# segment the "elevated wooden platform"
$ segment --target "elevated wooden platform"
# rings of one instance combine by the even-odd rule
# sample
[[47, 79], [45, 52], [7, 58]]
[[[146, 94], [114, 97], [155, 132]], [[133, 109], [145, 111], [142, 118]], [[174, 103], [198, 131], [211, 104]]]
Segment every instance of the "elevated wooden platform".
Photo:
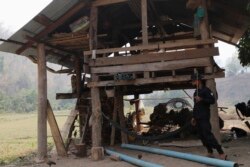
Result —
[[[212, 69], [217, 66], [211, 57], [220, 55], [217, 47], [213, 47], [217, 41], [213, 39], [203, 40], [189, 39], [187, 40], [166, 41], [165, 43], [152, 44], [120, 48], [102, 49], [98, 49], [93, 52], [89, 51], [84, 52], [85, 59], [87, 58], [91, 75], [93, 74], [92, 81], [88, 83], [88, 87], [97, 87], [120, 86], [126, 86], [130, 89], [129, 87], [137, 86], [148, 87], [149, 84], [152, 89], [144, 89], [148, 91], [152, 91], [155, 89], [164, 89], [166, 83], [176, 83], [168, 87], [175, 89], [177, 88], [176, 84], [181, 82], [181, 85], [186, 88], [191, 88], [190, 79], [190, 75], [196, 70], [204, 74], [206, 74], [204, 79], [208, 79], [224, 77], [224, 72], [219, 69]], [[205, 69], [210, 68], [210, 73]], [[126, 92], [130, 95], [130, 90]], [[139, 54], [131, 54], [135, 52]]]

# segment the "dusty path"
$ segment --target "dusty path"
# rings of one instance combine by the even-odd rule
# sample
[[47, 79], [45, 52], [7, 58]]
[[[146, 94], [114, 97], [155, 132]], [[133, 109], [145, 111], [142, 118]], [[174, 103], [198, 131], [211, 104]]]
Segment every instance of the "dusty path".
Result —
[[[104, 160], [96, 162], [92, 162], [90, 158], [78, 158], [71, 156], [67, 158], [52, 158], [52, 160], [56, 162], [56, 166], [61, 167], [131, 167], [134, 165], [121, 161], [112, 161], [106, 156]], [[227, 154], [229, 159], [243, 165], [245, 167], [250, 167], [250, 137], [246, 137], [248, 138], [239, 139], [223, 144], [224, 149]], [[179, 159], [153, 154], [136, 151], [127, 150], [116, 147], [115, 149], [121, 152], [129, 155], [135, 157], [139, 154], [142, 154], [142, 159], [148, 161], [156, 163], [168, 167], [206, 167], [207, 165], [197, 163]], [[191, 153], [199, 155], [205, 155], [205, 149], [201, 146], [196, 146], [189, 148], [184, 148], [168, 147], [164, 149], [166, 149], [184, 152]], [[48, 164], [35, 164], [28, 167], [34, 166], [39, 167], [48, 167]]]

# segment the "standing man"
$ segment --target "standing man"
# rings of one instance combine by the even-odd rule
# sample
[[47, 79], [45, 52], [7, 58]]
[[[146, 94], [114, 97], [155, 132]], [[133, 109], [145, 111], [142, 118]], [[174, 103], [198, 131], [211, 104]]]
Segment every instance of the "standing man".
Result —
[[213, 149], [216, 149], [219, 154], [219, 158], [225, 160], [227, 157], [224, 153], [221, 146], [216, 139], [211, 131], [210, 116], [210, 105], [215, 103], [215, 99], [210, 89], [206, 87], [202, 79], [202, 76], [197, 73], [191, 76], [192, 84], [195, 88], [196, 90], [193, 95], [194, 99], [193, 117], [191, 121], [191, 124], [196, 127], [200, 138], [203, 144], [206, 148], [208, 153], [208, 157], [214, 157], [213, 153]]

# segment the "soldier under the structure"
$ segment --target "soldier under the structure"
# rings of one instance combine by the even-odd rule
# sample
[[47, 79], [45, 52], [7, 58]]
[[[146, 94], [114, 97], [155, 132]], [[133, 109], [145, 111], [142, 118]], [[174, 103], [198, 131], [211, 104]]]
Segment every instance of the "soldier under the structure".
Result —
[[193, 74], [191, 77], [193, 87], [194, 85], [196, 89], [194, 93], [194, 100], [193, 117], [191, 121], [191, 124], [196, 127], [200, 138], [203, 144], [206, 148], [208, 153], [208, 157], [214, 157], [213, 153], [213, 149], [216, 149], [219, 154], [219, 158], [225, 160], [227, 157], [224, 153], [221, 146], [216, 139], [211, 131], [210, 116], [210, 105], [215, 103], [215, 99], [210, 89], [206, 87], [202, 79], [202, 76], [198, 74]]

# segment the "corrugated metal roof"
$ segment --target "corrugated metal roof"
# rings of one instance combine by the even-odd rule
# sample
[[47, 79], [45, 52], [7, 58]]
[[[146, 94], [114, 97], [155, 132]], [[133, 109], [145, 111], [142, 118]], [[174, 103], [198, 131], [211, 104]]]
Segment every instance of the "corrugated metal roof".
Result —
[[[238, 0], [212, 0], [216, 5], [209, 9], [210, 21], [213, 27], [214, 33], [214, 37], [222, 40], [229, 43], [234, 43], [242, 37], [238, 34], [242, 34], [247, 27], [246, 23], [250, 21], [249, 16], [246, 15], [246, 11], [243, 10], [248, 2], [248, 0], [243, 0], [239, 2]], [[109, 5], [111, 6], [102, 7], [100, 11], [105, 13], [100, 16], [99, 21], [99, 28], [101, 29], [101, 33], [106, 34], [110, 33], [111, 30], [105, 30], [105, 22], [110, 21], [114, 26], [130, 24], [140, 23], [140, 20], [135, 18], [135, 15], [131, 11], [128, 4], [124, 3], [116, 6]], [[165, 1], [161, 0], [155, 0], [155, 5], [157, 9], [159, 16], [169, 17], [175, 21], [183, 23], [186, 25], [192, 26], [192, 11], [186, 9], [186, 0], [169, 0]], [[39, 13], [46, 16], [54, 22], [64, 14], [77, 3], [85, 0], [54, 0], [43, 10]], [[32, 20], [28, 23], [11, 37], [10, 39], [24, 43], [28, 42], [24, 35], [34, 36], [43, 30], [44, 26], [38, 23]], [[67, 64], [61, 60], [63, 57], [55, 55], [47, 55], [47, 61], [58, 64], [61, 64], [69, 67], [73, 66], [73, 62], [70, 60]], [[15, 51], [21, 46], [16, 44], [4, 42], [0, 47], [0, 50], [7, 52], [15, 53]], [[140, 30], [137, 26], [137, 29], [129, 29], [126, 31], [122, 31], [132, 40], [136, 34], [137, 35]], [[36, 56], [36, 49], [30, 48], [25, 50], [22, 54], [27, 56], [32, 55]], [[175, 28], [173, 31], [176, 31], [176, 28], [171, 24], [165, 27], [166, 32], [171, 33], [173, 28]], [[237, 15], [244, 15], [245, 20], [238, 19]], [[221, 7], [220, 3], [227, 6]], [[86, 10], [79, 12], [81, 14]], [[236, 11], [235, 13], [227, 11], [232, 11]], [[112, 13], [116, 13], [115, 15]], [[112, 38], [112, 36], [108, 36]], [[232, 42], [232, 38], [234, 41]]]
[[[46, 16], [53, 21], [57, 20], [60, 17], [66, 12], [74, 5], [78, 2], [80, 1], [78, 0], [53, 0], [46, 8], [42, 10], [39, 14], [42, 14]], [[39, 33], [40, 31], [44, 29], [44, 26], [38, 23], [33, 20], [31, 20], [12, 36], [8, 39], [18, 41], [23, 43], [27, 42], [27, 40], [24, 35], [34, 36], [34, 35]], [[6, 52], [15, 53], [15, 51], [21, 46], [13, 43], [4, 42], [1, 46], [0, 44], [0, 50]], [[60, 64], [60, 57], [51, 56], [47, 56], [47, 60], [52, 63]], [[22, 54], [27, 56], [32, 55], [36, 55], [36, 49], [30, 48], [25, 50]]]

